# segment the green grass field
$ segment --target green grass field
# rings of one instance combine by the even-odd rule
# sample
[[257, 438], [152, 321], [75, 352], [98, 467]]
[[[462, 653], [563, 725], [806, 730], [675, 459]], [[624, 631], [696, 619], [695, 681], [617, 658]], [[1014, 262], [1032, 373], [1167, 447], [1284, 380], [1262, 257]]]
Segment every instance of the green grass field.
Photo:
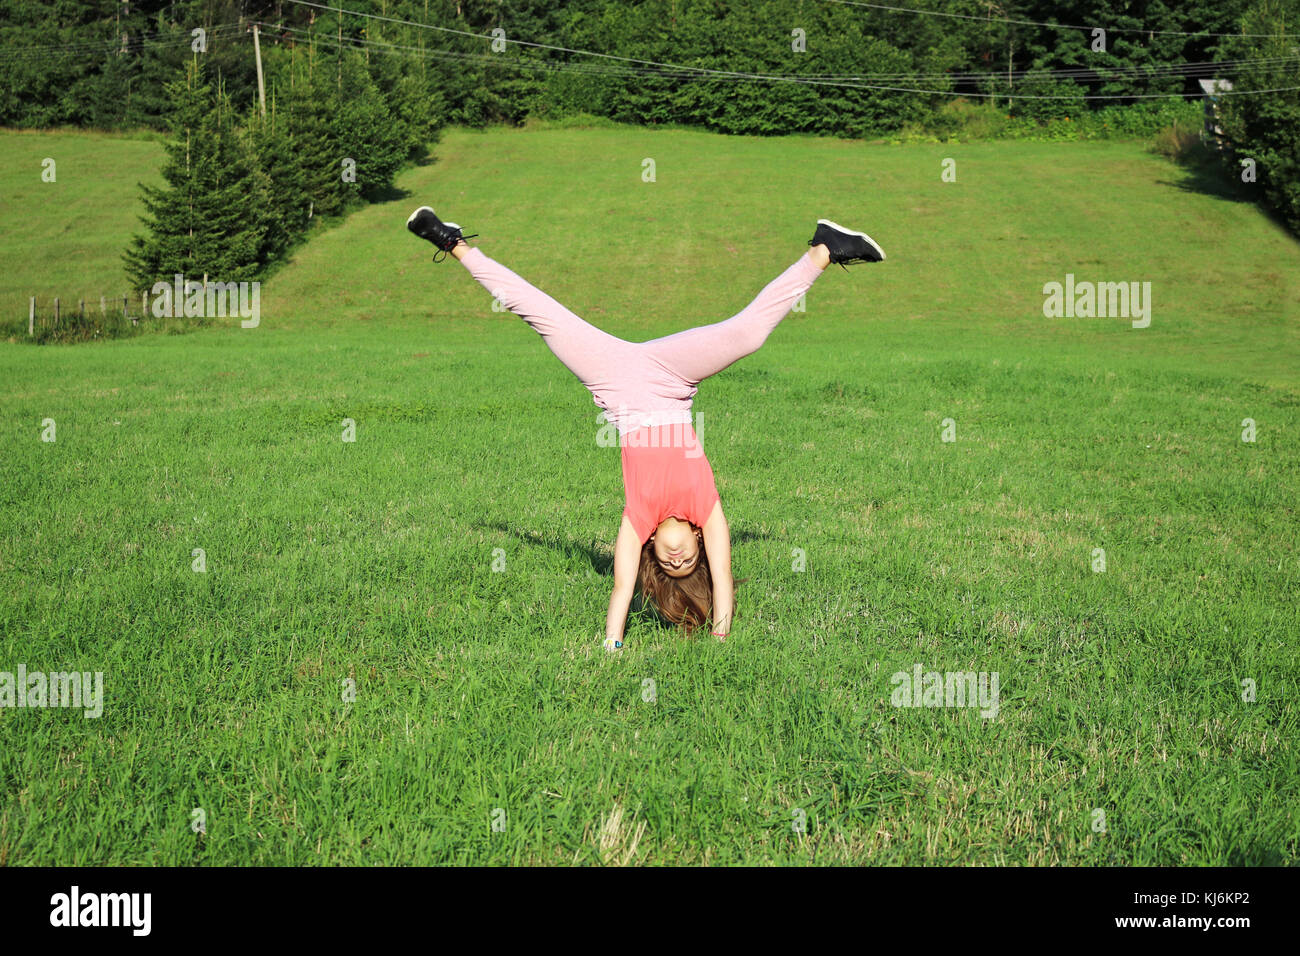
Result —
[[[541, 129], [448, 132], [431, 161], [399, 178], [407, 197], [367, 208], [317, 235], [262, 290], [262, 323], [71, 346], [0, 345], [4, 479], [0, 486], [0, 669], [103, 671], [105, 712], [0, 708], [0, 864], [1295, 864], [1300, 861], [1296, 490], [1300, 489], [1300, 246], [1249, 204], [1195, 190], [1186, 173], [1133, 143], [886, 146], [806, 138], [729, 138], [688, 131]], [[871, 232], [890, 256], [882, 266], [829, 269], [761, 351], [704, 384], [695, 409], [733, 531], [740, 617], [729, 641], [690, 640], [635, 616], [620, 656], [600, 649], [622, 493], [617, 451], [596, 446], [596, 406], [529, 328], [402, 227], [408, 211], [424, 201], [477, 234], [481, 248], [601, 327], [638, 341], [731, 315], [801, 253], [819, 215]], [[121, 279], [117, 256], [136, 198], [119, 183], [149, 177], [159, 144], [81, 136], [55, 187], [11, 172], [33, 137], [2, 135], [7, 230], [0, 240], [4, 308], [35, 284], [78, 285], [66, 224], [111, 193], [83, 259], [88, 292]], [[1070, 273], [1080, 280], [1152, 282], [1152, 323], [1043, 317], [1043, 286]], [[891, 706], [892, 675], [914, 669], [998, 673], [1000, 712]], [[956, 159], [957, 182], [940, 181], [942, 159]]]

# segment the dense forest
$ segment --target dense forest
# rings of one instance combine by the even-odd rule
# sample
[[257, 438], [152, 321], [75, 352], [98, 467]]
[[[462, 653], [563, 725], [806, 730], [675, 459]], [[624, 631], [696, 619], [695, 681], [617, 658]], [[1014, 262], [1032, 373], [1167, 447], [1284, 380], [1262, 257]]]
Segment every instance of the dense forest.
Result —
[[799, 133], [869, 138], [911, 131], [948, 139], [975, 115], [993, 135], [1149, 135], [1174, 121], [1197, 122], [1203, 80], [1227, 80], [1234, 91], [1220, 98], [1227, 176], [1243, 156], [1252, 158], [1267, 202], [1300, 231], [1300, 0], [1095, 0], [1058, 4], [1027, 0], [894, 0], [893, 4], [834, 0], [648, 0], [575, 0], [561, 5], [528, 0], [187, 0], [171, 3], [134, 0], [1, 0], [0, 5], [0, 126], [24, 127], [156, 128], [170, 134], [164, 187], [145, 191], [150, 225], [126, 257], [133, 281], [142, 288], [173, 272], [209, 272], [236, 279], [256, 275], [290, 248], [314, 216], [335, 214], [390, 187], [396, 170], [429, 146], [445, 123], [480, 125], [587, 114], [640, 124], [683, 124], [739, 135]]

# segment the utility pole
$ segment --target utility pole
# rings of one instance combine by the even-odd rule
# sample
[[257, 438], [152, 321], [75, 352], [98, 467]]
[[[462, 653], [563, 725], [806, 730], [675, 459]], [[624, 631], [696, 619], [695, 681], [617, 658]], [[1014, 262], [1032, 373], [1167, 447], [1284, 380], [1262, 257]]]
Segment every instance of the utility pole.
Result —
[[256, 63], [260, 108], [261, 116], [265, 119], [266, 112], [266, 108], [264, 82], [262, 62], [260, 53], [259, 30], [257, 23], [253, 24], [253, 34]]

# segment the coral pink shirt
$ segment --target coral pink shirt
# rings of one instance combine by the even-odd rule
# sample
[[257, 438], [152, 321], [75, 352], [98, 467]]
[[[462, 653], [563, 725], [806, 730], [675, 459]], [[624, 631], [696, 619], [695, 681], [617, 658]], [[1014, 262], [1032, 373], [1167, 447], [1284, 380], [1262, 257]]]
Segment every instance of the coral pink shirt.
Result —
[[702, 527], [720, 499], [712, 469], [691, 424], [645, 426], [622, 436], [620, 442], [626, 506], [624, 511], [643, 545], [665, 518], [672, 516]]

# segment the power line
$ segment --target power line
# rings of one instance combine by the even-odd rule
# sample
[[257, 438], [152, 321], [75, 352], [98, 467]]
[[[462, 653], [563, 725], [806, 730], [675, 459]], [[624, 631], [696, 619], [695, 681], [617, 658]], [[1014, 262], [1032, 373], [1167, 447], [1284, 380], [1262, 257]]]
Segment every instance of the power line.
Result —
[[[928, 86], [979, 82], [1006, 77], [1012, 82], [1064, 79], [1090, 83], [1201, 78], [1266, 66], [1277, 67], [1300, 61], [1300, 57], [1281, 57], [1247, 60], [1044, 70], [972, 73], [898, 73], [818, 75], [744, 72], [668, 63], [473, 32], [342, 8], [308, 0], [283, 0], [293, 4], [369, 20], [422, 29], [479, 40], [500, 41], [534, 49], [597, 58], [606, 64], [558, 63], [526, 57], [509, 58], [494, 54], [475, 54], [383, 43], [377, 40], [346, 37], [338, 41], [327, 34], [278, 24], [259, 23], [269, 29], [304, 34], [333, 45], [414, 53], [426, 58], [467, 60], [597, 76], [628, 77], [636, 76], [669, 80], [720, 80], [794, 83], [848, 89], [985, 98], [1011, 95], [1019, 99], [1058, 100], [1107, 100], [1199, 96], [1199, 93], [1037, 94], [1002, 91], [991, 93], [934, 89]], [[0, 63], [97, 52], [109, 53], [122, 50], [118, 40], [22, 48], [0, 55]], [[127, 48], [141, 51], [157, 37], [159, 47], [191, 43], [189, 33], [142, 35], [128, 40]], [[979, 20], [985, 18], [846, 0], [828, 1], [888, 10]], [[208, 29], [209, 38], [227, 37], [247, 29], [238, 23], [217, 25]], [[1300, 87], [1281, 87], [1272, 89], [1223, 91], [1225, 96], [1294, 91]], [[1016, 23], [1040, 26], [1063, 25], [1007, 20]]]
[[1001, 17], [962, 14], [916, 8], [893, 6], [856, 0], [824, 0], [824, 2], [895, 12], [981, 22], [990, 22], [1058, 29], [1083, 30], [1104, 29], [1109, 33], [1128, 33], [1193, 37], [1220, 38], [1240, 37], [1249, 38], [1285, 38], [1288, 34], [1219, 33], [1202, 31], [1194, 32], [1149, 29], [1141, 27], [1105, 27], [1099, 23], [1088, 25], [1065, 24], [1024, 20]]
[[[1300, 56], [1202, 62], [1162, 65], [1076, 69], [1030, 69], [1015, 71], [1009, 75], [1018, 80], [1070, 79], [1109, 82], [1125, 79], [1159, 79], [1222, 75], [1253, 67], [1300, 62]], [[958, 82], [976, 82], [990, 78], [997, 79], [1008, 76], [1005, 71], [973, 73], [951, 73], [777, 74], [749, 74], [721, 77], [746, 79], [774, 77], [792, 81], [808, 80], [845, 81], [894, 80], [952, 80]], [[545, 60], [517, 59], [508, 62], [524, 66], [537, 66], [603, 75], [649, 75], [666, 78], [688, 78], [706, 73], [708, 68], [686, 67], [671, 70], [641, 71], [612, 67], [582, 66], [578, 64], [553, 64]], [[443, 59], [475, 59], [487, 62], [502, 60], [499, 54], [474, 54], [387, 43], [378, 40], [344, 37], [343, 43], [360, 49], [369, 46], [381, 46]], [[338, 42], [330, 32], [261, 23], [264, 28], [303, 34], [338, 47]]]
[[[193, 35], [186, 32], [130, 36], [125, 41], [120, 37], [110, 41], [88, 41], [77, 43], [7, 49], [0, 53], [0, 63], [19, 62], [34, 62], [46, 59], [62, 59], [100, 55], [110, 55], [122, 52], [142, 52], [149, 47], [156, 48], [189, 45], [193, 42]], [[216, 25], [206, 29], [207, 40], [231, 37], [244, 32], [244, 28], [238, 23]]]
[[1239, 72], [1252, 67], [1278, 66], [1290, 63], [1300, 63], [1300, 56], [1265, 59], [1228, 61], [1211, 61], [1181, 64], [1117, 66], [1101, 66], [1088, 68], [1042, 69], [1029, 68], [1011, 71], [987, 71], [975, 73], [942, 72], [936, 73], [860, 74], [819, 75], [820, 78], [867, 79], [913, 79], [948, 78], [960, 82], [972, 82], [991, 77], [1001, 78], [1009, 76], [1016, 80], [1069, 79], [1083, 82], [1090, 81], [1101, 82], [1126, 78], [1145, 78], [1156, 79], [1219, 75], [1225, 73]]
[[[1113, 100], [1199, 97], [1203, 94], [1167, 93], [1084, 94], [1076, 95], [961, 91], [847, 82], [836, 79], [822, 79], [800, 75], [747, 73], [677, 65], [597, 53], [592, 55], [657, 67], [653, 70], [630, 66], [597, 68], [593, 65], [559, 64], [539, 59], [502, 57], [498, 54], [473, 54], [442, 50], [431, 50], [367, 39], [344, 37], [342, 44], [327, 33], [269, 24], [259, 24], [275, 29], [307, 34], [315, 40], [335, 47], [344, 46], [358, 49], [375, 48], [388, 52], [416, 53], [427, 57], [472, 60], [491, 64], [610, 76], [642, 76], [654, 79], [696, 80], [701, 79], [785, 82], [837, 88], [983, 98], [1012, 97], [1016, 99], [1051, 100]], [[1225, 90], [1219, 95], [1245, 95], [1297, 91], [1300, 86], [1252, 90]], [[437, 29], [482, 39], [497, 39], [490, 36], [433, 27]], [[586, 53], [522, 41], [512, 41], [522, 45]], [[369, 18], [393, 20], [353, 11], [339, 11]], [[976, 77], [998, 79], [1002, 74], [975, 74]], [[313, 6], [322, 6], [301, 0], [286, 0]], [[415, 26], [428, 26], [408, 21], [393, 21]]]
[[[110, 48], [120, 45], [123, 39], [123, 33], [117, 32], [112, 39], [107, 38], [100, 40], [85, 40], [76, 42], [47, 44], [16, 48], [12, 48], [6, 52], [23, 53], [40, 53], [48, 51], [57, 51], [82, 48]], [[132, 39], [142, 41], [156, 39], [162, 37], [172, 38], [176, 34], [170, 33], [141, 34]]]

